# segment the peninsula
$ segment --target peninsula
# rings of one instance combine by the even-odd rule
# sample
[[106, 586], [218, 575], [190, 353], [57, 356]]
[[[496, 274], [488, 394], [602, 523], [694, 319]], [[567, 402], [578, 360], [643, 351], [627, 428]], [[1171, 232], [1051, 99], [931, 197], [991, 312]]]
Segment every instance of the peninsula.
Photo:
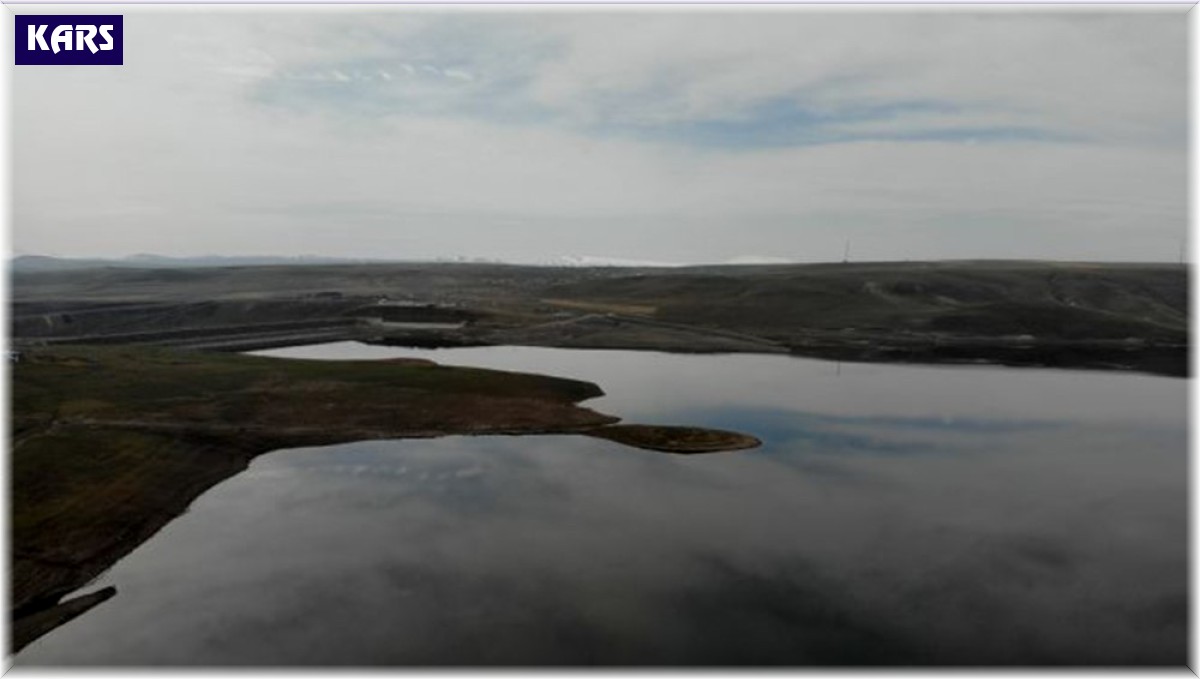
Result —
[[591, 434], [636, 447], [667, 452], [696, 452], [694, 441], [703, 437], [707, 449], [743, 449], [758, 440], [737, 433], [688, 429], [689, 437], [678, 437], [676, 427], [638, 426], [633, 437], [623, 430], [604, 432], [619, 419], [579, 406], [578, 402], [604, 394], [596, 384], [554, 377], [441, 365], [425, 360], [359, 361], [308, 361], [141, 346], [58, 346], [27, 349], [12, 366], [12, 611], [15, 649], [113, 595], [61, 599], [97, 576], [179, 514], [206, 489], [246, 468], [253, 457], [272, 450], [364, 440], [488, 434]]

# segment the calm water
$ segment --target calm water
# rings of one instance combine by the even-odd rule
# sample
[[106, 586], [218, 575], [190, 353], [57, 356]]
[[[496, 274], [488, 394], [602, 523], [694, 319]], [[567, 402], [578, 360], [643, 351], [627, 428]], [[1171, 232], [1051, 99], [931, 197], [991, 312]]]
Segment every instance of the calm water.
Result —
[[497, 348], [422, 351], [341, 343], [261, 352], [268, 355], [324, 359], [428, 356], [442, 363], [516, 369], [592, 380], [609, 394], [587, 405], [636, 422], [727, 427], [758, 435], [766, 445], [754, 451], [686, 457], [647, 452], [582, 437], [472, 437], [376, 442], [280, 451], [257, 458], [248, 471], [210, 490], [180, 517], [85, 591], [112, 583], [119, 595], [31, 645], [17, 656], [17, 664], [762, 664], [1185, 664], [1187, 637], [1187, 381], [1119, 373], [843, 364], [776, 356], [690, 356], [635, 352]]

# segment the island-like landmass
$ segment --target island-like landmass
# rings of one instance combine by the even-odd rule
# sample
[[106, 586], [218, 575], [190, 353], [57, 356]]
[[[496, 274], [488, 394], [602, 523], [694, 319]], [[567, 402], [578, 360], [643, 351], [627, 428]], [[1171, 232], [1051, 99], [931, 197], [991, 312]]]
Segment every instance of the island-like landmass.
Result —
[[[276, 449], [373, 439], [431, 437], [452, 434], [592, 434], [647, 449], [669, 451], [674, 436], [643, 425], [638, 437], [601, 433], [619, 419], [577, 405], [603, 393], [596, 384], [547, 376], [438, 365], [428, 360], [356, 361], [307, 361], [140, 346], [59, 346], [27, 349], [12, 366], [12, 599], [15, 649], [112, 595], [82, 597], [59, 603], [63, 596], [86, 584], [180, 513], [204, 490], [246, 468], [253, 456]], [[714, 431], [708, 442], [744, 449], [745, 440]], [[690, 439], [677, 441], [683, 451], [705, 430], [693, 430]]]

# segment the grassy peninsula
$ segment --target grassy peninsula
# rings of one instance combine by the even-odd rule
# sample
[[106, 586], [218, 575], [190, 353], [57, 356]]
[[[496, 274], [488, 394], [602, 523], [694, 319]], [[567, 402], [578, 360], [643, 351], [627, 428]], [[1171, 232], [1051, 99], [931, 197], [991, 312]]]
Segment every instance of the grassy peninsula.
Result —
[[141, 346], [63, 346], [28, 349], [12, 367], [12, 600], [16, 648], [108, 596], [59, 601], [66, 594], [86, 584], [184, 510], [201, 492], [246, 468], [252, 457], [274, 449], [371, 439], [470, 434], [584, 433], [618, 421], [578, 405], [581, 400], [603, 395], [596, 384], [545, 376], [439, 365], [425, 360], [363, 361], [303, 361]]

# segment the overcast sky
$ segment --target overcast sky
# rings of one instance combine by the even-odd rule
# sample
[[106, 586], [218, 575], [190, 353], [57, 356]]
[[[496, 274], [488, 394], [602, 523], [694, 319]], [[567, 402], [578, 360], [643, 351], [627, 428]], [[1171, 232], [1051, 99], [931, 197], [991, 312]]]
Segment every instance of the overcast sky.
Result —
[[[659, 262], [838, 261], [849, 238], [852, 259], [1013, 258], [1176, 261], [1187, 230], [1187, 6], [1139, 11], [857, 11], [814, 8], [497, 10], [397, 7], [192, 9], [74, 7], [70, 11], [124, 14], [124, 67], [15, 67], [13, 75], [13, 246], [17, 253], [73, 256], [259, 254], [408, 258], [462, 256], [538, 262], [570, 255]], [[50, 14], [45, 5], [17, 11]]]

